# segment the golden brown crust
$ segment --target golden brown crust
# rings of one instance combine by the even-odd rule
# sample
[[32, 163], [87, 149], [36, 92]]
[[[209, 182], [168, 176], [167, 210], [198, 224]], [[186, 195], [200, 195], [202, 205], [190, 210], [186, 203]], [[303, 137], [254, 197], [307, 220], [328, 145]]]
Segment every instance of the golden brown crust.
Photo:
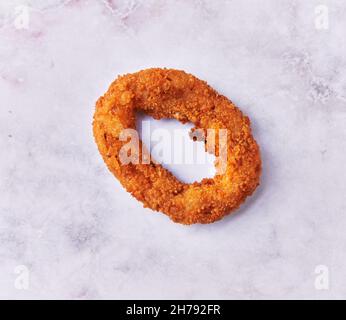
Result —
[[[198, 79], [192, 75], [178, 70], [153, 68], [118, 77], [111, 85], [105, 95], [97, 100], [93, 126], [94, 136], [100, 152], [109, 169], [119, 180], [124, 187], [146, 207], [165, 213], [174, 221], [184, 224], [203, 223], [211, 223], [220, 219], [240, 206], [247, 196], [251, 195], [259, 184], [261, 169], [261, 162], [259, 148], [251, 133], [250, 122], [234, 104], [225, 97], [220, 95], [205, 82]], [[182, 122], [190, 121], [198, 128], [206, 129], [211, 128], [216, 130], [227, 129], [227, 167], [224, 173], [213, 178], [190, 184], [183, 183], [160, 165], [152, 161], [148, 164], [140, 163], [123, 165], [119, 159], [119, 151], [126, 142], [118, 140], [122, 129], [131, 128], [135, 129], [135, 110], [142, 110], [157, 119], [166, 118], [174, 118]]]

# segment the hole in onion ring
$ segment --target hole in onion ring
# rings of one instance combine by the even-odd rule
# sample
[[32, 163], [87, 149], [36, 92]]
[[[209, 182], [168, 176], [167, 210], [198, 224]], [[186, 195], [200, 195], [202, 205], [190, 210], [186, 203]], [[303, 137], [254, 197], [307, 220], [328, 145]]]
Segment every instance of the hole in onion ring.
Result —
[[205, 178], [213, 178], [216, 173], [214, 162], [216, 158], [213, 154], [205, 152], [205, 143], [201, 137], [200, 131], [191, 131], [194, 126], [192, 123], [183, 124], [177, 120], [173, 119], [166, 119], [156, 120], [149, 116], [140, 112], [136, 112], [136, 125], [139, 137], [150, 151], [152, 157], [164, 167], [175, 175], [181, 182], [188, 183], [199, 182]]

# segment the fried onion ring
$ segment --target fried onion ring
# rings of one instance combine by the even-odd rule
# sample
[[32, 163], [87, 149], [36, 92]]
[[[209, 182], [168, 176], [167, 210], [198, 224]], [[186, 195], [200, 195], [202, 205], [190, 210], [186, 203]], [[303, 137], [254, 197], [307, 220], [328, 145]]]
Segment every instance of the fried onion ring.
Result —
[[[206, 83], [192, 75], [180, 70], [154, 68], [120, 76], [111, 84], [107, 92], [97, 102], [93, 125], [94, 136], [99, 150], [109, 169], [127, 190], [146, 207], [165, 213], [175, 222], [184, 224], [205, 223], [211, 223], [222, 218], [239, 207], [245, 200], [247, 196], [251, 195], [259, 184], [261, 169], [261, 161], [259, 148], [252, 135], [249, 120], [233, 103], [224, 96], [219, 94]], [[136, 129], [136, 112], [143, 111], [156, 119], [173, 118], [183, 122], [192, 122], [196, 129], [227, 129], [227, 162], [224, 172], [212, 178], [206, 178], [201, 181], [189, 184], [181, 182], [171, 173], [153, 160], [148, 163], [133, 163], [123, 164], [119, 158], [119, 152], [126, 142], [120, 139], [122, 130], [128, 128]], [[140, 157], [145, 155], [140, 147], [138, 152]], [[219, 151], [217, 147], [214, 152], [216, 156]]]

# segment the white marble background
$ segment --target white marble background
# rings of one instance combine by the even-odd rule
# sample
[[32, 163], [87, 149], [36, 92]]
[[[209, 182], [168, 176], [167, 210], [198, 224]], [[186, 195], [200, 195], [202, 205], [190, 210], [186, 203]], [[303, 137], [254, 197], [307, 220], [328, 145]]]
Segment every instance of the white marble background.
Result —
[[[162, 1], [72, 0], [0, 1], [0, 298], [70, 298], [74, 299], [125, 298], [259, 299], [272, 298], [346, 298], [346, 293], [346, 65], [346, 2], [342, 0], [216, 0]], [[198, 225], [187, 227], [172, 223], [166, 216], [145, 209], [127, 193], [106, 169], [93, 140], [91, 128], [94, 103], [117, 75], [153, 66], [183, 69], [205, 80], [240, 106], [252, 119], [255, 136], [262, 148], [264, 167], [261, 188], [236, 214], [212, 225]], [[328, 9], [329, 25], [326, 30], [321, 22], [318, 4]], [[324, 276], [328, 276], [330, 286], [319, 286], [318, 265], [323, 265]], [[29, 9], [27, 18], [21, 5]]]

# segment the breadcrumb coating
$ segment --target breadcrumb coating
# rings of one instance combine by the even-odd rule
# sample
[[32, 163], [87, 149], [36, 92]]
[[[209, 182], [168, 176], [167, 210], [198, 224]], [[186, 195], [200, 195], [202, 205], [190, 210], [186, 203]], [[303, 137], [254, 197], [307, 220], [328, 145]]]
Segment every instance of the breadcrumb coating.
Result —
[[[192, 75], [180, 70], [153, 68], [120, 76], [111, 84], [107, 92], [97, 102], [93, 125], [94, 136], [100, 152], [109, 169], [127, 190], [146, 207], [165, 213], [175, 222], [184, 224], [205, 223], [211, 223], [220, 219], [238, 208], [245, 200], [247, 196], [251, 195], [259, 184], [261, 169], [261, 161], [259, 148], [252, 135], [249, 120], [230, 100], [219, 94], [206, 83]], [[156, 119], [173, 118], [183, 122], [192, 122], [196, 129], [227, 129], [227, 166], [223, 173], [211, 178], [189, 184], [179, 181], [173, 174], [151, 159], [149, 163], [123, 164], [119, 158], [119, 152], [126, 142], [119, 139], [122, 130], [129, 128], [135, 129], [136, 111], [143, 111]], [[140, 158], [146, 154], [142, 154], [142, 141], [138, 153]], [[220, 151], [216, 147], [215, 155]]]

